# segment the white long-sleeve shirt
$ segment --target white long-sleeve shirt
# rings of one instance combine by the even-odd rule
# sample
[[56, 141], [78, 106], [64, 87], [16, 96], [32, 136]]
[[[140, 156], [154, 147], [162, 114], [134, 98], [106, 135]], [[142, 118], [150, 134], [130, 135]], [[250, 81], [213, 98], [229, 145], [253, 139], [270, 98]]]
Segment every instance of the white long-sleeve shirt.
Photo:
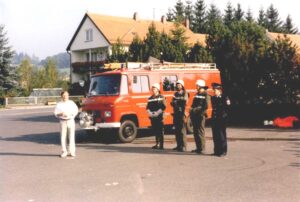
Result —
[[[71, 100], [66, 100], [68, 101], [62, 101], [57, 104], [56, 107], [54, 111], [55, 116], [59, 118], [60, 119], [65, 120], [74, 119], [78, 112], [78, 108], [76, 104]], [[59, 116], [58, 114], [63, 112], [64, 114], [64, 116]]]

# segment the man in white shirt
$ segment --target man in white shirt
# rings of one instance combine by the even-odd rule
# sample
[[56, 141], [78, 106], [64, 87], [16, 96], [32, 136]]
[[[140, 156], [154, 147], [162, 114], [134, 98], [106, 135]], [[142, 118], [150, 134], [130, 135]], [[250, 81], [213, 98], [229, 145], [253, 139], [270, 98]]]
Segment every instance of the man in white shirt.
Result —
[[[75, 123], [74, 119], [78, 112], [78, 108], [76, 104], [71, 100], [69, 100], [69, 94], [66, 90], [61, 93], [62, 100], [56, 106], [54, 113], [56, 117], [60, 119], [60, 124], [61, 142], [62, 150], [61, 157], [63, 158], [67, 157], [69, 153], [71, 157], [75, 158]], [[69, 137], [69, 149], [67, 152], [67, 134]]]

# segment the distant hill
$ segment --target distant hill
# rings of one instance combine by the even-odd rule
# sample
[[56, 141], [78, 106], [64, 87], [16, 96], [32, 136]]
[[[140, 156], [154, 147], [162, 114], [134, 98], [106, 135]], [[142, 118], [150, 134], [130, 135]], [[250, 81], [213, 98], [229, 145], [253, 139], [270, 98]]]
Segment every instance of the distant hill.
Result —
[[14, 57], [13, 58], [12, 63], [16, 65], [20, 64], [22, 61], [22, 60], [26, 59], [30, 61], [33, 65], [39, 66], [43, 66], [45, 65], [47, 60], [52, 59], [56, 64], [58, 69], [69, 68], [70, 66], [70, 57], [68, 53], [59, 53], [55, 55], [46, 57], [46, 58], [42, 60], [38, 60], [40, 59], [34, 55], [30, 56], [26, 53], [20, 52], [22, 53], [15, 53]]
[[14, 55], [13, 59], [12, 57], [12, 63], [17, 65], [21, 63], [22, 61], [26, 59], [30, 61], [31, 64], [38, 66], [40, 62], [40, 61], [38, 57], [34, 55], [30, 56], [26, 53], [22, 52], [18, 53], [17, 52]]
[[70, 66], [70, 57], [68, 53], [61, 53], [51, 56], [46, 57], [46, 59], [40, 61], [40, 65], [44, 66], [46, 64], [47, 60], [52, 59], [56, 64], [59, 69], [64, 68], [69, 68]]

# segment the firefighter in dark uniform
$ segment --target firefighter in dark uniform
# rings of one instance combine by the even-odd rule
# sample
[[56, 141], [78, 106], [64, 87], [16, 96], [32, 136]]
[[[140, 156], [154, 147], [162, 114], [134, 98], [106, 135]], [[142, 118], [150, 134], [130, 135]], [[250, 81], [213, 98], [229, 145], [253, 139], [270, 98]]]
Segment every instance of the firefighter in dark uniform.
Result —
[[197, 92], [194, 97], [192, 105], [190, 109], [190, 116], [193, 127], [194, 138], [195, 140], [196, 145], [196, 149], [191, 151], [200, 154], [205, 150], [205, 123], [206, 115], [207, 117], [206, 111], [208, 107], [208, 101], [209, 97], [206, 91], [208, 87], [205, 85], [205, 81], [203, 80], [197, 80], [196, 84]]
[[188, 93], [185, 91], [184, 86], [184, 81], [179, 79], [176, 83], [177, 93], [176, 91], [171, 102], [171, 106], [173, 107], [173, 113], [174, 111], [173, 118], [173, 124], [175, 128], [175, 134], [177, 146], [172, 150], [176, 150], [180, 152], [186, 151], [187, 142], [186, 139], [185, 115], [185, 110], [186, 104], [188, 100]]
[[151, 123], [152, 129], [155, 134], [156, 138], [156, 144], [151, 148], [154, 149], [164, 149], [164, 137], [163, 118], [163, 113], [166, 107], [166, 104], [165, 97], [160, 94], [160, 87], [159, 83], [156, 83], [152, 85], [152, 91], [153, 95], [148, 98], [147, 108], [148, 115], [151, 121]]
[[212, 85], [214, 92], [214, 96], [212, 96], [211, 100], [213, 112], [212, 110], [212, 120], [211, 118], [212, 124], [212, 128], [214, 147], [214, 155], [219, 156], [225, 156], [227, 153], [227, 140], [226, 127], [228, 116], [228, 106], [230, 105], [230, 101], [228, 97], [227, 97], [222, 94], [222, 89], [221, 85], [217, 83], [213, 83]]

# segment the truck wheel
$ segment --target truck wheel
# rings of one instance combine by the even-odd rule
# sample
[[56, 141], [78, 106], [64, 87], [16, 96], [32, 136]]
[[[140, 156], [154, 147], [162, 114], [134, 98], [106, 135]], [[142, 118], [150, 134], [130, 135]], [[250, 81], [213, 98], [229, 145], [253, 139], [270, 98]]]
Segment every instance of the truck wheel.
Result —
[[193, 127], [192, 122], [190, 118], [191, 117], [188, 117], [186, 125], [187, 132], [188, 134], [192, 134], [193, 132]]
[[129, 143], [133, 141], [136, 138], [137, 134], [137, 128], [136, 124], [132, 121], [131, 120], [127, 120], [123, 122], [122, 122], [118, 132], [118, 136], [121, 142], [125, 143]]

